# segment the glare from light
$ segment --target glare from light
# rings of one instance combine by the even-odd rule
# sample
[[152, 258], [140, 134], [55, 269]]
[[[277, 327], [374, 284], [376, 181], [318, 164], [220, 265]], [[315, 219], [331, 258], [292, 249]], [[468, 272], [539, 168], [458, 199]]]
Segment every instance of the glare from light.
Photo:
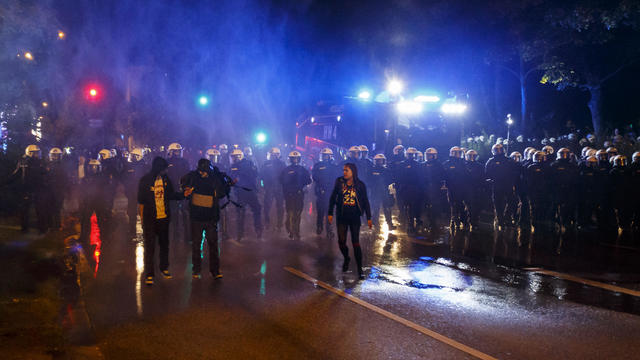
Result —
[[89, 91], [89, 95], [92, 97], [96, 97], [98, 92], [97, 91], [95, 88], [91, 88]]
[[397, 109], [399, 113], [408, 115], [421, 113], [423, 111], [423, 107], [422, 103], [417, 102], [413, 101], [402, 101], [397, 104]]
[[511, 116], [511, 114], [507, 114], [507, 120], [506, 122], [508, 126], [513, 125], [514, 122]]
[[315, 118], [313, 117], [311, 117], [310, 121], [312, 122], [310, 123], [315, 123]]
[[397, 95], [401, 93], [403, 89], [403, 85], [402, 82], [396, 79], [390, 80], [387, 86], [387, 90], [390, 94], [395, 95]]
[[49, 104], [46, 102], [42, 102], [42, 106], [46, 108], [46, 106], [47, 108]]
[[441, 101], [439, 100], [441, 99], [437, 96], [431, 95], [419, 95], [414, 98], [414, 101], [418, 102], [427, 103], [433, 103]]
[[363, 90], [358, 94], [358, 98], [362, 100], [369, 100], [371, 97], [371, 93], [369, 91]]
[[341, 120], [341, 116], [339, 116], [341, 115], [337, 116], [337, 121], [340, 122]]
[[33, 56], [30, 52], [26, 52], [24, 55], [25, 58], [29, 60], [33, 60]]
[[261, 144], [265, 143], [267, 139], [267, 135], [265, 133], [261, 132], [257, 134], [256, 135], [256, 141]]
[[58, 34], [58, 38], [60, 39], [64, 39], [66, 35], [63, 31], [59, 31]]
[[441, 110], [443, 113], [448, 114], [460, 114], [464, 113], [467, 109], [467, 107], [465, 104], [455, 103], [446, 103], [442, 105]]
[[206, 106], [208, 104], [209, 100], [207, 96], [200, 96], [198, 100], [199, 104], [202, 106]]

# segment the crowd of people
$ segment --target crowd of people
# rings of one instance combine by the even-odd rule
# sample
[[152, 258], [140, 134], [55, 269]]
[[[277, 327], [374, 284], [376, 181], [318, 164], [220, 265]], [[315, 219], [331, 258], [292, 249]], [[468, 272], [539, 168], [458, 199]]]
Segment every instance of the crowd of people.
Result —
[[[296, 150], [289, 152], [285, 163], [279, 147], [270, 148], [261, 164], [256, 160], [250, 147], [219, 145], [202, 151], [195, 167], [186, 159], [181, 144], [171, 143], [160, 155], [147, 148], [133, 148], [131, 152], [101, 149], [96, 156], [70, 154], [69, 149], [51, 148], [45, 160], [38, 145], [29, 145], [8, 182], [18, 183], [21, 200], [19, 210], [23, 232], [28, 230], [31, 207], [35, 208], [38, 229], [42, 232], [60, 227], [61, 210], [74, 198], [78, 201], [75, 210], [82, 223], [82, 238], [86, 239], [90, 230], [89, 220], [95, 213], [101, 233], [106, 237], [115, 226], [112, 216], [115, 195], [120, 186], [127, 200], [128, 232], [135, 237], [138, 215], [142, 224], [145, 247], [146, 282], [151, 285], [155, 274], [154, 251], [159, 248], [159, 267], [163, 276], [169, 277], [169, 239], [182, 237], [193, 244], [193, 278], [201, 277], [202, 241], [208, 242], [211, 275], [221, 278], [218, 249], [218, 234], [241, 245], [245, 235], [246, 209], [252, 212], [254, 236], [261, 239], [265, 230], [280, 232], [284, 229], [292, 241], [301, 239], [300, 224], [305, 204], [313, 202], [316, 232], [334, 238], [333, 217], [335, 212], [338, 243], [344, 257], [343, 270], [348, 271], [350, 259], [346, 235], [350, 233], [358, 274], [363, 277], [359, 235], [362, 217], [366, 217], [369, 226], [379, 228], [384, 224], [392, 231], [399, 226], [409, 234], [434, 231], [444, 219], [452, 230], [475, 230], [483, 218], [493, 222], [498, 231], [511, 225], [526, 229], [627, 229], [640, 226], [640, 153], [635, 139], [616, 135], [601, 142], [592, 135], [578, 140], [575, 135], [540, 140], [517, 138], [513, 142], [492, 136], [468, 138], [459, 146], [451, 146], [445, 159], [435, 148], [428, 148], [422, 153], [413, 147], [395, 146], [390, 154], [379, 153], [370, 158], [367, 145], [349, 147], [346, 158], [335, 158], [333, 149], [324, 148], [317, 154], [303, 154]], [[313, 188], [313, 199], [305, 197], [309, 185]], [[397, 208], [398, 218], [391, 216]]]

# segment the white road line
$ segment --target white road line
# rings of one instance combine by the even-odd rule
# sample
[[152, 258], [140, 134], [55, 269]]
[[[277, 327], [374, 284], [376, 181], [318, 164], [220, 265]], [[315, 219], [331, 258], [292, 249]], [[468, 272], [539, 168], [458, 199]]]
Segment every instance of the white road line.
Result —
[[472, 348], [447, 337], [408, 320], [392, 313], [367, 302], [351, 295], [324, 282], [318, 280], [300, 271], [290, 267], [284, 267], [284, 269], [294, 275], [311, 282], [316, 285], [379, 314], [424, 334], [459, 350], [480, 359], [487, 360], [497, 360], [497, 359], [478, 350]]
[[540, 274], [551, 276], [562, 279], [583, 284], [608, 290], [615, 292], [627, 294], [633, 296], [640, 297], [640, 291], [633, 290], [626, 288], [618, 286], [600, 282], [582, 278], [567, 274], [552, 271], [539, 268], [524, 268], [524, 270]]

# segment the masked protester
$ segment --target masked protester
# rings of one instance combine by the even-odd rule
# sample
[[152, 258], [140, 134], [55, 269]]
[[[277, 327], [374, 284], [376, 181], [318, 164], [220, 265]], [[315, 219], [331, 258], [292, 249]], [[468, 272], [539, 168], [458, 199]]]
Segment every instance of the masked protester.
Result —
[[172, 276], [169, 270], [169, 224], [171, 216], [169, 204], [171, 200], [184, 200], [183, 194], [174, 191], [173, 185], [167, 174], [168, 162], [160, 157], [155, 157], [152, 162], [151, 171], [140, 179], [138, 190], [139, 215], [142, 220], [144, 242], [145, 284], [152, 285], [154, 281], [155, 267], [154, 263], [156, 242], [159, 246], [160, 269], [163, 276], [169, 280]]
[[262, 238], [261, 207], [257, 195], [257, 184], [258, 174], [256, 166], [250, 161], [244, 158], [243, 152], [239, 149], [234, 149], [231, 154], [232, 162], [230, 169], [229, 176], [237, 183], [234, 191], [237, 202], [240, 206], [236, 208], [237, 222], [237, 240], [240, 241], [244, 238], [244, 230], [245, 212], [246, 206], [250, 207], [253, 215], [254, 223], [254, 228], [257, 238]]
[[[280, 183], [280, 175], [286, 166], [281, 159], [281, 152], [279, 148], [275, 147], [269, 151], [267, 162], [265, 161], [260, 171], [260, 178], [264, 191], [263, 209], [265, 226], [273, 226], [273, 230], [281, 231], [283, 225], [284, 205], [284, 197], [282, 191], [282, 187]], [[271, 224], [270, 212], [273, 204], [275, 206], [276, 218], [276, 224]]]
[[280, 181], [285, 200], [286, 214], [285, 226], [291, 239], [300, 240], [300, 227], [301, 215], [304, 204], [304, 188], [311, 183], [311, 178], [309, 172], [304, 167], [300, 165], [301, 161], [301, 154], [297, 151], [292, 151], [289, 155], [289, 159], [290, 165], [283, 169], [280, 176]]
[[210, 272], [215, 279], [223, 278], [220, 267], [217, 226], [220, 218], [220, 209], [219, 200], [229, 195], [231, 179], [212, 165], [209, 159], [200, 159], [196, 170], [189, 173], [184, 177], [185, 187], [184, 195], [188, 198], [189, 203], [191, 226], [192, 260], [192, 275], [195, 280], [201, 278], [202, 244], [205, 240], [209, 249], [209, 258]]
[[314, 186], [314, 191], [316, 199], [316, 233], [320, 236], [326, 221], [326, 235], [331, 238], [333, 235], [331, 228], [328, 224], [327, 213], [329, 203], [329, 199], [335, 180], [339, 175], [339, 167], [333, 163], [333, 151], [328, 148], [323, 148], [320, 153], [320, 161], [315, 164], [312, 169], [312, 178]]
[[348, 234], [350, 231], [353, 248], [354, 256], [356, 260], [359, 279], [364, 279], [364, 275], [362, 267], [362, 252], [359, 240], [360, 224], [360, 218], [364, 215], [366, 215], [368, 227], [372, 228], [371, 212], [367, 194], [366, 185], [358, 179], [358, 172], [355, 164], [348, 163], [343, 166], [343, 176], [337, 178], [330, 199], [328, 215], [329, 223], [333, 223], [333, 212], [336, 208], [338, 241], [339, 247], [343, 255], [344, 259], [342, 270], [344, 272], [348, 271], [350, 260], [348, 248], [346, 242]]

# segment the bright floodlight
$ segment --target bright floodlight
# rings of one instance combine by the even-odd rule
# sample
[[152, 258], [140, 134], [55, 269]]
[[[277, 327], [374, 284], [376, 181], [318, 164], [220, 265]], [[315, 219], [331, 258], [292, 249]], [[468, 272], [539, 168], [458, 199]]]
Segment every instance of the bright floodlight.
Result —
[[422, 112], [423, 110], [423, 106], [421, 103], [413, 101], [402, 101], [397, 104], [397, 109], [399, 113], [404, 114], [410, 115], [411, 114], [418, 114]]
[[439, 100], [441, 99], [437, 96], [431, 95], [419, 95], [414, 98], [414, 101], [418, 102], [429, 103], [433, 103], [441, 101]]
[[395, 95], [397, 95], [401, 93], [403, 89], [403, 83], [396, 79], [394, 79], [390, 81], [389, 82], [387, 86], [387, 90], [390, 94]]
[[456, 103], [446, 103], [442, 105], [441, 110], [443, 113], [448, 114], [461, 114], [465, 112], [467, 108], [468, 107], [464, 104]]
[[369, 100], [371, 97], [371, 93], [369, 91], [363, 90], [358, 94], [358, 98], [362, 100]]
[[256, 141], [261, 144], [265, 143], [267, 139], [267, 135], [264, 133], [262, 132], [260, 132], [256, 134]]
[[198, 101], [201, 106], [205, 106], [207, 105], [209, 101], [208, 97], [204, 96], [200, 96], [198, 100]]

